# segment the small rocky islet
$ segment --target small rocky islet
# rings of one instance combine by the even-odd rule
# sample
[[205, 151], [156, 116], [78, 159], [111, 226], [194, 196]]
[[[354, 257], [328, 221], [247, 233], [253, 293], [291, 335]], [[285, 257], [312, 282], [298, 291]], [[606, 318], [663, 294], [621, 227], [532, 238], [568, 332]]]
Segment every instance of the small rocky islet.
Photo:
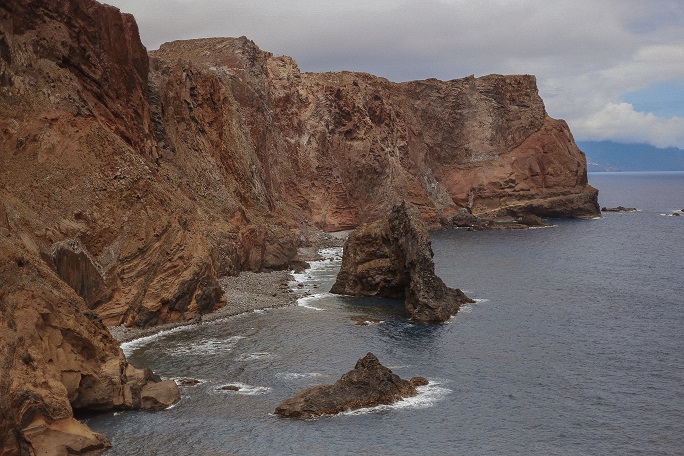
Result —
[[601, 212], [636, 212], [638, 208], [630, 207], [619, 206], [615, 207], [605, 207], [605, 206], [601, 208]]
[[427, 227], [417, 214], [404, 200], [403, 201], [393, 207], [388, 216], [370, 224], [359, 227], [350, 234], [344, 245], [342, 264], [335, 283], [331, 289], [331, 293], [358, 296], [376, 296], [404, 300], [405, 306], [414, 321], [421, 323], [443, 323], [457, 313], [462, 304], [475, 302], [458, 289], [449, 288], [435, 273], [432, 250]]
[[374, 354], [369, 353], [356, 362], [354, 369], [343, 375], [334, 385], [319, 385], [304, 390], [281, 403], [275, 410], [275, 414], [283, 417], [303, 419], [312, 418], [323, 415], [329, 415], [351, 410], [392, 404], [405, 398], [414, 396], [418, 394], [417, 387], [427, 385], [429, 381], [422, 377], [414, 377], [409, 380], [402, 379], [382, 364]]

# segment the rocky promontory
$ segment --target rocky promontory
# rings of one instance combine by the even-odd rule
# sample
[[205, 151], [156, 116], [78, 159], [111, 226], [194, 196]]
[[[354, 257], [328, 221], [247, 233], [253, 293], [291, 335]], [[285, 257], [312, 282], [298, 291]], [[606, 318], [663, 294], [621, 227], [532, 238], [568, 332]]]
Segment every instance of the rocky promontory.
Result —
[[[251, 272], [282, 270], [300, 263], [296, 252], [310, 231], [348, 229], [378, 219], [402, 198], [414, 206], [430, 227], [451, 226], [474, 217], [582, 217], [598, 215], [597, 192], [587, 184], [586, 161], [564, 121], [548, 118], [533, 75], [492, 75], [441, 81], [435, 79], [398, 83], [364, 73], [302, 73], [292, 58], [273, 56], [245, 37], [171, 42], [150, 53], [142, 45], [134, 17], [94, 0], [7, 0], [0, 2], [0, 242], [2, 246], [0, 346], [0, 454], [39, 446], [44, 432], [92, 436], [72, 419], [72, 411], [81, 407], [113, 408], [136, 406], [139, 387], [131, 388], [128, 400], [121, 396], [134, 376], [104, 325], [146, 327], [193, 320], [221, 308], [240, 308], [241, 296], [221, 287], [221, 277]], [[68, 448], [71, 453], [88, 452], [90, 437]], [[140, 406], [145, 394], [148, 377], [141, 384]]]
[[86, 307], [82, 299], [48, 267], [42, 259], [19, 250], [5, 239], [0, 240], [0, 455], [24, 454], [92, 454], [109, 446], [107, 438], [90, 430], [74, 418], [74, 412], [126, 409], [160, 410], [177, 402], [181, 399], [176, 385], [172, 380], [163, 381], [149, 370], [138, 369], [127, 363], [117, 341], [113, 339], [96, 315]]
[[548, 117], [532, 75], [492, 75], [441, 81], [435, 79], [398, 83], [364, 73], [302, 73], [292, 58], [274, 56], [246, 38], [218, 38], [170, 42], [149, 54], [141, 43], [134, 17], [92, 0], [10, 1], [0, 4], [0, 230], [17, 246], [43, 258], [108, 325], [148, 326], [191, 319], [232, 303], [230, 293], [223, 294], [218, 280], [221, 276], [288, 268], [296, 258], [304, 229], [342, 230], [377, 220], [402, 198], [414, 206], [430, 228], [468, 223], [469, 217], [586, 217], [599, 215], [596, 190], [587, 185], [586, 160], [564, 122]]
[[282, 403], [275, 409], [275, 413], [283, 417], [304, 419], [329, 414], [336, 414], [344, 411], [381, 405], [388, 405], [417, 394], [416, 387], [428, 384], [427, 380], [422, 377], [414, 377], [410, 380], [404, 380], [380, 363], [375, 355], [369, 353], [357, 362], [354, 369], [346, 373], [334, 385], [319, 385], [302, 391]]
[[460, 306], [465, 303], [474, 302], [459, 289], [450, 288], [435, 274], [432, 249], [426, 225], [404, 201], [394, 206], [388, 217], [360, 227], [351, 233], [344, 245], [342, 265], [335, 282], [331, 289], [331, 293], [359, 296], [375, 296], [399, 299], [404, 299], [406, 308], [414, 321], [425, 323], [437, 323], [444, 322], [457, 313]]

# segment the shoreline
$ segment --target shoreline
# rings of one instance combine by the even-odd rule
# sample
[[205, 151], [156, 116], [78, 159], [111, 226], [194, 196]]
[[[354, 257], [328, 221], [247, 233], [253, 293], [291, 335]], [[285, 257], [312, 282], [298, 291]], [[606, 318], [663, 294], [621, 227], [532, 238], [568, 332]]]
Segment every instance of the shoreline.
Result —
[[[294, 279], [292, 270], [279, 270], [281, 271], [259, 272], [242, 271], [239, 276], [225, 276], [220, 278], [219, 282], [225, 294], [227, 304], [213, 312], [205, 314], [192, 320], [165, 323], [146, 328], [132, 327], [127, 327], [123, 325], [107, 327], [113, 337], [121, 344], [179, 327], [207, 323], [260, 310], [284, 307], [296, 305], [298, 299], [305, 296], [296, 292], [296, 287], [290, 286]], [[321, 249], [332, 247], [341, 247], [349, 232], [331, 233], [315, 232], [310, 234], [305, 245], [299, 248], [296, 260], [303, 262], [316, 261], [322, 259], [318, 253]], [[308, 264], [305, 270], [310, 268]]]

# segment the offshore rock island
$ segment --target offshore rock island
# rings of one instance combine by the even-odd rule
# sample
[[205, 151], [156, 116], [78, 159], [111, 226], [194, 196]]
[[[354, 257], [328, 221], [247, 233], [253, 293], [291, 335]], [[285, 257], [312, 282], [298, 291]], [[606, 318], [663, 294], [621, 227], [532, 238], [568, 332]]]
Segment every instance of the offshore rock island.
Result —
[[276, 414], [283, 417], [303, 419], [381, 405], [389, 405], [417, 394], [416, 387], [427, 385], [429, 381], [422, 377], [414, 377], [409, 380], [402, 379], [380, 363], [377, 357], [372, 352], [357, 361], [354, 368], [342, 376], [334, 385], [318, 385], [302, 391], [280, 404], [275, 410]]
[[449, 288], [435, 273], [431, 243], [426, 225], [409, 209], [404, 201], [394, 207], [388, 216], [370, 224], [363, 225], [352, 232], [345, 243], [342, 264], [331, 292], [357, 296], [376, 296], [404, 300], [406, 310], [410, 313], [413, 320], [420, 323], [443, 323], [457, 313], [462, 304], [475, 302], [458, 289]]
[[0, 275], [0, 455], [37, 452], [52, 444], [51, 452], [78, 454], [100, 451], [107, 444], [103, 436], [94, 436], [73, 418], [73, 410], [146, 407], [141, 395], [124, 396], [127, 383], [140, 385], [130, 390], [141, 392], [157, 379], [130, 369], [106, 326], [123, 324], [142, 327], [191, 320], [231, 303], [230, 291], [221, 289], [219, 277], [289, 268], [298, 263], [297, 248], [317, 230], [342, 231], [379, 218], [401, 199], [409, 202], [432, 229], [462, 224], [465, 217], [593, 217], [599, 215], [596, 190], [587, 184], [586, 161], [564, 121], [548, 118], [532, 75], [470, 77], [448, 81], [429, 80], [399, 83], [362, 73], [302, 73], [290, 57], [275, 57], [245, 38], [219, 38], [168, 43], [150, 54], [141, 43], [134, 17], [92, 0], [8, 0], [0, 3], [0, 246], [3, 254]]

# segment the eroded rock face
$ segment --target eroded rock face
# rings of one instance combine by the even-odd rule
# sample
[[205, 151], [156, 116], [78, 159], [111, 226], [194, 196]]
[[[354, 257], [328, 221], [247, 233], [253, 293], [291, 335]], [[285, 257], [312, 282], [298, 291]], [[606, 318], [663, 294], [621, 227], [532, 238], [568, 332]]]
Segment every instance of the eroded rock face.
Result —
[[411, 314], [413, 320], [423, 323], [444, 322], [457, 313], [459, 308], [463, 303], [474, 302], [460, 290], [447, 287], [434, 271], [433, 254], [426, 225], [403, 201], [394, 207], [387, 218], [358, 228], [352, 232], [345, 243], [342, 264], [335, 283], [331, 289], [332, 293], [360, 296], [378, 296], [405, 300], [405, 307]]
[[427, 80], [396, 84], [364, 73], [302, 73], [290, 57], [275, 57], [245, 38], [194, 40], [168, 43], [148, 55], [140, 42], [134, 18], [92, 0], [35, 0], [30, 5], [15, 0], [0, 5], [0, 172], [3, 224], [16, 244], [53, 261], [53, 267], [109, 325], [124, 323], [141, 326], [191, 319], [231, 302], [218, 287], [217, 276], [287, 267], [296, 254], [302, 226], [313, 225], [329, 230], [352, 228], [383, 216], [398, 199], [410, 202], [431, 227], [463, 222], [463, 211], [474, 216], [597, 216], [596, 191], [587, 185], [585, 160], [564, 122], [547, 118], [533, 75], [471, 77], [449, 81]]
[[109, 446], [106, 437], [93, 432], [72, 417], [75, 410], [149, 409], [154, 410], [167, 407], [180, 400], [179, 392], [174, 382], [161, 380], [150, 371], [137, 369], [127, 363], [118, 343], [76, 293], [68, 286], [38, 257], [22, 252], [5, 239], [0, 239], [0, 454], [18, 454], [21, 447], [28, 454], [68, 454], [90, 454]]
[[334, 385], [320, 385], [304, 390], [282, 403], [275, 409], [275, 413], [281, 416], [289, 418], [309, 418], [327, 414], [334, 414], [349, 410], [353, 410], [361, 408], [392, 404], [404, 398], [417, 395], [416, 387], [428, 384], [427, 380], [422, 377], [414, 377], [410, 380], [404, 380], [387, 368], [381, 365], [377, 357], [369, 352], [365, 357], [356, 362], [354, 369], [346, 373]]
[[[243, 37], [236, 39], [203, 39], [167, 43], [151, 54], [154, 79], [160, 83], [160, 93], [178, 91], [179, 95], [161, 101], [169, 125], [188, 116], [181, 114], [190, 108], [195, 127], [232, 159], [228, 165], [235, 170], [256, 164], [260, 179], [243, 187], [277, 205], [280, 196], [301, 211], [294, 212], [328, 230], [348, 229], [383, 216], [397, 200], [405, 199], [417, 208], [429, 225], [447, 225], [461, 207], [476, 215], [533, 213], [538, 216], [562, 216], [578, 217], [598, 215], [595, 190], [587, 185], [585, 155], [577, 148], [565, 122], [548, 118], [533, 75], [471, 77], [446, 81], [431, 80], [397, 83], [363, 73], [302, 73], [290, 57], [274, 57]], [[228, 129], [231, 112], [240, 112], [248, 124], [232, 123], [227, 137], [242, 142], [243, 153], [235, 154], [234, 144], [221, 143], [220, 131], [202, 128], [202, 118]], [[168, 142], [178, 144], [172, 132]]]

